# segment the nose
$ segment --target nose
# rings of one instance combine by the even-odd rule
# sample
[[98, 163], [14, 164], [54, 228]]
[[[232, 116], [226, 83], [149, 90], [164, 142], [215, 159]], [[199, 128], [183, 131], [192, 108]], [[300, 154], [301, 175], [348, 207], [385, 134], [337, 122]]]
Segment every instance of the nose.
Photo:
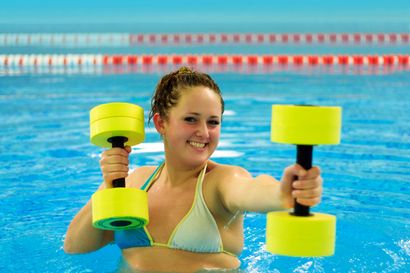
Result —
[[196, 134], [198, 137], [207, 138], [209, 137], [209, 130], [206, 122], [202, 122], [200, 123], [199, 123], [196, 133]]

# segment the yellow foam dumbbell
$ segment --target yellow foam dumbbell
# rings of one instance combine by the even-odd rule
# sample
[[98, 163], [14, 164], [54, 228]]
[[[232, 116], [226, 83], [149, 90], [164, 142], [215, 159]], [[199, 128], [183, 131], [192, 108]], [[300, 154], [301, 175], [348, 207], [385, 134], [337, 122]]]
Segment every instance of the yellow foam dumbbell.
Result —
[[[279, 255], [305, 257], [311, 257], [330, 256], [334, 254], [335, 248], [336, 226], [336, 217], [332, 215], [317, 213], [311, 214], [309, 206], [304, 206], [295, 202], [294, 212], [268, 212], [267, 217], [266, 240], [266, 247], [269, 252]], [[341, 107], [329, 107], [294, 105], [272, 105], [271, 141], [280, 143], [293, 144], [297, 145], [297, 163], [308, 171], [312, 166], [313, 146], [321, 144], [337, 144], [340, 142], [341, 122]]]
[[[146, 225], [148, 222], [148, 206], [147, 193], [143, 190], [132, 188], [125, 188], [125, 178], [120, 178], [113, 181], [113, 188], [101, 190], [93, 194], [92, 199], [92, 207], [93, 225], [97, 228], [109, 230], [120, 230], [136, 228]], [[99, 105], [90, 110], [90, 139], [92, 143], [98, 146], [106, 148], [117, 147], [124, 148], [124, 145], [132, 146], [140, 143], [145, 139], [144, 126], [144, 112], [142, 108], [137, 105], [126, 103], [115, 102]]]

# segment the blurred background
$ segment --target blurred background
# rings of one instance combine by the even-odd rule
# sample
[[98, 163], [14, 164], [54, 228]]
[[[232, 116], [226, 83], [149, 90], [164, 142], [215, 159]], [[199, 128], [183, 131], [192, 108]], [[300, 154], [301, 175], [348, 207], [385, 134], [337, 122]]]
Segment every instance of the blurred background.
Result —
[[[337, 105], [343, 108], [342, 144], [335, 146], [321, 146], [315, 149], [315, 164], [322, 166], [325, 183], [323, 202], [313, 210], [337, 215], [336, 255], [328, 258], [295, 258], [272, 255], [265, 250], [265, 236], [266, 218], [264, 214], [247, 213], [245, 217], [245, 247], [241, 257], [241, 272], [257, 273], [280, 272], [410, 272], [410, 83], [409, 79], [410, 63], [410, 0], [321, 0], [197, 1], [77, 0], [63, 1], [1, 0], [0, 8], [0, 272], [126, 272], [119, 248], [113, 245], [85, 255], [66, 255], [62, 248], [67, 227], [73, 217], [87, 201], [102, 181], [98, 160], [102, 150], [89, 142], [89, 110], [99, 104], [116, 101], [132, 102], [142, 106], [147, 116], [154, 87], [163, 74], [180, 66], [188, 64], [209, 73], [218, 83], [224, 95], [226, 107], [220, 145], [213, 158], [220, 163], [239, 165], [249, 170], [252, 175], [270, 174], [279, 179], [284, 167], [294, 162], [294, 146], [270, 143], [271, 104]], [[163, 160], [162, 143], [154, 128], [146, 124], [146, 142], [132, 148], [131, 169], [143, 165], [158, 165]], [[307, 42], [307, 36], [296, 42], [295, 34], [313, 34], [313, 42]], [[262, 63], [266, 55], [274, 56], [275, 62]], [[213, 58], [213, 63], [204, 65], [203, 55]], [[209, 33], [217, 34], [217, 42], [210, 42]], [[323, 56], [330, 56], [334, 62], [325, 64]], [[289, 63], [277, 63], [281, 54]], [[168, 42], [178, 34], [181, 42]], [[226, 33], [230, 42], [220, 42]], [[346, 56], [346, 63], [340, 63], [340, 55]], [[190, 42], [199, 38], [202, 33], [203, 42]], [[241, 42], [232, 42], [237, 34]], [[335, 34], [336, 40], [332, 42], [330, 34]], [[195, 63], [188, 63], [187, 54]], [[265, 40], [258, 42], [260, 33]], [[161, 42], [165, 36], [168, 43]], [[318, 35], [325, 37], [321, 42]]]
[[223, 32], [240, 30], [244, 32], [255, 31], [296, 31], [301, 32], [311, 30], [312, 24], [317, 32], [326, 28], [327, 31], [410, 31], [410, 1], [402, 0], [385, 1], [381, 0], [364, 0], [360, 1], [350, 0], [323, 1], [319, 0], [307, 0], [303, 1], [291, 0], [281, 0], [271, 1], [267, 0], [253, 1], [238, 0], [234, 1], [220, 1], [216, 0], [202, 1], [189, 1], [185, 0], [177, 1], [143, 1], [121, 0], [116, 1], [102, 0], [87, 0], [58, 1], [46, 0], [37, 1], [31, 0], [16, 0], [12, 1], [2, 1], [0, 12], [0, 32], [27, 31], [36, 31], [40, 32], [57, 31], [80, 31], [128, 32], [133, 31], [144, 32], [147, 25], [150, 30], [166, 32], [171, 31], [181, 31], [185, 32], [198, 31], [216, 31]]

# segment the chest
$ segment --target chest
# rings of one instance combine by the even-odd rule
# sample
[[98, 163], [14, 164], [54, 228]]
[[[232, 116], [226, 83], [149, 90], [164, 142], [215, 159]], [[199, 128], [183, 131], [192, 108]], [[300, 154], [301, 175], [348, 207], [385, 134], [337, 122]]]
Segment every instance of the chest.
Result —
[[148, 192], [148, 199], [150, 215], [154, 218], [159, 217], [167, 217], [168, 215], [172, 215], [176, 216], [187, 213], [191, 207], [194, 200], [195, 194], [195, 189], [190, 189], [188, 190], [182, 190], [163, 192]]
[[148, 192], [149, 219], [149, 223], [147, 227], [153, 238], [156, 242], [166, 243], [177, 225], [189, 212], [194, 202], [196, 181], [194, 181], [189, 186], [171, 190], [163, 188], [160, 186], [153, 185]]

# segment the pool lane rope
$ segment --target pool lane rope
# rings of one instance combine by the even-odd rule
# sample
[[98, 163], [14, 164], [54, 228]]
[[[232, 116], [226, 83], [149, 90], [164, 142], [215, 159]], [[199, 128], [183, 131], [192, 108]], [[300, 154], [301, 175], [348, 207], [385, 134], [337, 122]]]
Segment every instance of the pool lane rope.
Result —
[[300, 44], [304, 45], [315, 44], [345, 44], [360, 45], [364, 44], [405, 45], [410, 43], [410, 33], [164, 33], [160, 34], [148, 33], [59, 33], [4, 33], [0, 35], [0, 47], [23, 46], [91, 46], [95, 45], [102, 46], [127, 46], [150, 45], [166, 46], [169, 45], [206, 45], [241, 44]]
[[339, 66], [343, 67], [347, 66], [372, 67], [406, 67], [410, 66], [410, 55], [395, 55], [391, 54], [387, 55], [229, 55], [223, 54], [219, 55], [209, 54], [202, 55], [198, 54], [188, 54], [128, 55], [77, 54], [58, 55], [40, 54], [34, 55], [16, 54], [9, 55], [0, 55], [0, 68], [14, 67], [46, 67], [101, 66], [136, 66], [140, 65], [155, 66], [164, 66], [171, 65], [178, 66], [183, 65], [192, 66], [201, 65], [206, 66], [208, 65], [229, 66], [227, 65], [251, 67], [260, 65], [267, 66], [279, 65], [307, 66], [311, 67], [318, 66]]

